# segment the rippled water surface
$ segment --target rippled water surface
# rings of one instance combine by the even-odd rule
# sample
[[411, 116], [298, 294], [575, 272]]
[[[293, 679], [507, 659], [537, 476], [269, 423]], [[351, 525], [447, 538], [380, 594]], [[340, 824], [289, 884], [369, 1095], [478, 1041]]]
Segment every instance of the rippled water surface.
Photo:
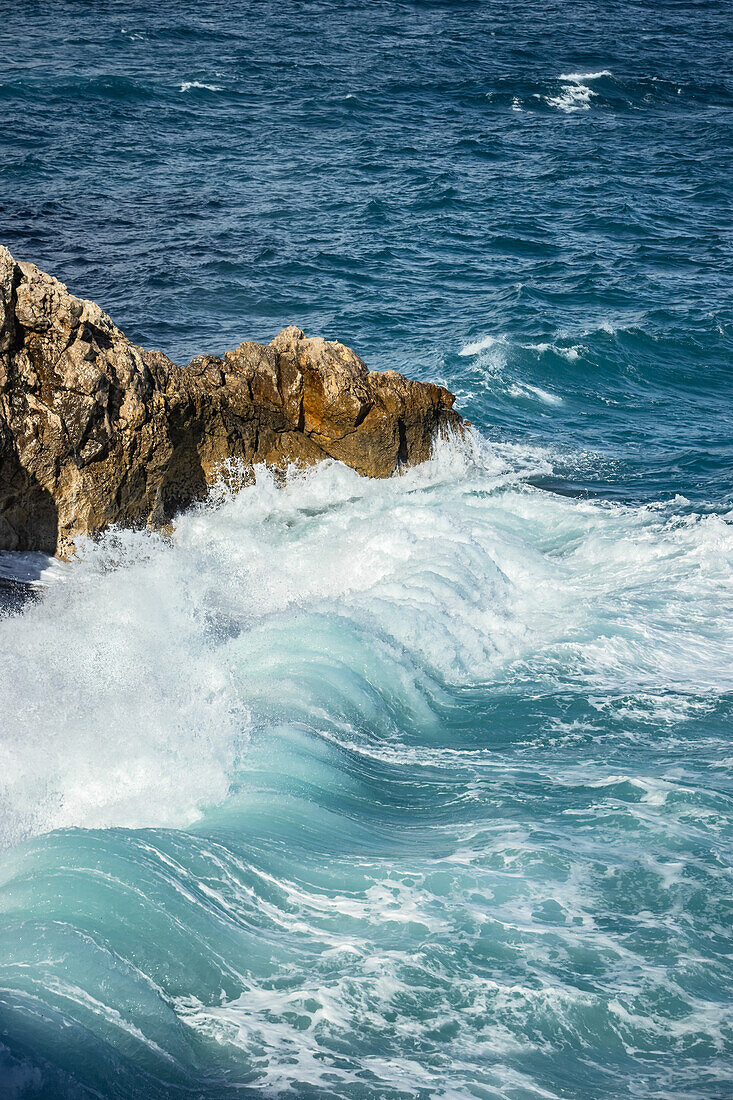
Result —
[[360, 1099], [728, 1098], [733, 1092], [733, 498], [732, 22], [725, 3], [291, 2], [23, 3], [4, 10], [0, 37], [0, 236], [17, 258], [31, 259], [104, 307], [130, 336], [181, 361], [252, 338], [268, 340], [287, 322], [354, 345], [371, 366], [445, 382], [476, 429], [469, 441], [442, 441], [431, 463], [380, 483], [329, 463], [277, 485], [265, 471], [236, 498], [223, 489], [179, 520], [172, 539], [113, 531], [70, 563], [0, 554], [0, 1095], [15, 1098], [291, 1097]]

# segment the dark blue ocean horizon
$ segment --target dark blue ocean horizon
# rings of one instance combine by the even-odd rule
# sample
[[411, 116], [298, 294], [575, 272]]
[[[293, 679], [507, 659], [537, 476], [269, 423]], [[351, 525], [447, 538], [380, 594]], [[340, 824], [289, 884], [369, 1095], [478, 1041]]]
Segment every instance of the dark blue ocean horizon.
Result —
[[733, 600], [733, 80], [733, 21], [726, 3], [549, 3], [469, 0], [176, 3], [23, 0], [6, 8], [0, 30], [0, 243], [100, 304], [131, 339], [181, 361], [273, 336], [287, 324], [352, 345], [371, 367], [445, 383], [476, 430], [468, 444], [444, 443], [427, 466], [378, 484], [330, 463], [278, 487], [265, 472], [237, 498], [222, 494], [179, 520], [173, 540], [114, 532], [71, 565], [0, 557], [0, 579], [43, 571], [42, 599], [0, 616], [0, 1093], [12, 1098], [277, 1096], [358, 1100], [599, 1097], [722, 1100], [733, 1091], [733, 967], [731, 963]]

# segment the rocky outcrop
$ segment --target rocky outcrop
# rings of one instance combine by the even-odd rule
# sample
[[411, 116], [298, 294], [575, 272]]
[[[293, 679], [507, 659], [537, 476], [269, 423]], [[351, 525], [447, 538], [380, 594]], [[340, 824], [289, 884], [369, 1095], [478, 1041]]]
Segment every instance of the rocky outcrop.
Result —
[[408, 380], [395, 371], [371, 372], [352, 350], [339, 343], [306, 337], [297, 327], [285, 328], [268, 346], [247, 341], [223, 356], [202, 355], [180, 368], [160, 352], [145, 350], [131, 343], [95, 303], [73, 297], [64, 285], [29, 263], [18, 263], [0, 246], [0, 549], [39, 549], [68, 556], [77, 536], [92, 534], [112, 524], [163, 526], [181, 509], [203, 497], [227, 460], [235, 460], [241, 470], [263, 462], [277, 468], [335, 458], [368, 477], [387, 477], [401, 466], [428, 459], [437, 430], [461, 425], [451, 394], [442, 387]]

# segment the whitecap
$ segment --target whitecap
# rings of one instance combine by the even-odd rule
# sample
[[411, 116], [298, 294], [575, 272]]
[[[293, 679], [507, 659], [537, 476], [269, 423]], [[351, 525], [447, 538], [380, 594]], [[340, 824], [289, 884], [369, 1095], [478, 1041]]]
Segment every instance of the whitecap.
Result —
[[488, 334], [476, 341], [468, 343], [461, 348], [458, 354], [463, 357], [469, 357], [474, 356], [502, 341], [503, 337], [498, 337], [494, 335]]
[[555, 394], [542, 389], [542, 388], [525, 383], [524, 386], [525, 390], [529, 391], [547, 404], [554, 405], [563, 404], [563, 398]]
[[582, 83], [586, 81], [598, 79], [605, 77], [610, 77], [613, 75], [609, 69], [590, 73], [581, 73], [561, 74], [559, 78], [561, 80], [568, 81], [574, 83]]
[[549, 106], [554, 107], [567, 113], [582, 110], [590, 110], [590, 99], [597, 94], [588, 87], [582, 84], [571, 84], [566, 86], [559, 95], [546, 97], [546, 101]]
[[179, 90], [184, 93], [193, 89], [213, 91], [220, 91], [222, 90], [221, 86], [203, 83], [196, 81], [189, 82], [183, 82], [180, 86]]
[[569, 361], [576, 361], [582, 349], [580, 345], [568, 347], [564, 347], [551, 342], [540, 342], [538, 343], [528, 343], [519, 345], [524, 349], [537, 351], [540, 354], [545, 354], [551, 352]]
[[544, 403], [550, 405], [558, 405], [564, 403], [562, 398], [558, 396], [526, 383], [512, 383], [508, 388], [508, 392], [510, 396], [518, 398], [536, 397]]
[[547, 104], [565, 112], [572, 112], [590, 109], [590, 100], [598, 94], [585, 83], [605, 77], [611, 77], [612, 73], [608, 70], [587, 73], [575, 73], [561, 74], [559, 80], [566, 83], [559, 95], [546, 97]]
[[[513, 345], [524, 350], [537, 352], [539, 355], [551, 353], [567, 359], [574, 362], [579, 356], [580, 351], [583, 350], [582, 345], [575, 345], [568, 347], [558, 344], [552, 341], [526, 342], [518, 341]], [[504, 336], [495, 338], [495, 343], [500, 343], [508, 346], [515, 342], [509, 340]]]

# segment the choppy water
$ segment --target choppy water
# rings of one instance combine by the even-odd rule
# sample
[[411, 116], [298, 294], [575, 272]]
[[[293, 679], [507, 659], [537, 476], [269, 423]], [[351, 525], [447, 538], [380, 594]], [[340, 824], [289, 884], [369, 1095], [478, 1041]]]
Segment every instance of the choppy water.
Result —
[[13, 4], [0, 27], [0, 211], [3, 242], [104, 305], [129, 335], [180, 359], [271, 335], [287, 322], [352, 343], [371, 365], [447, 382], [477, 429], [469, 444], [443, 443], [431, 463], [387, 482], [369, 482], [331, 463], [276, 486], [266, 473], [235, 499], [222, 491], [181, 519], [173, 539], [113, 533], [71, 565], [3, 555], [0, 634], [0, 1080], [2, 1097], [497, 1098], [725, 1098], [733, 1094], [733, 499], [733, 270], [731, 242], [731, 23], [724, 3], [259, 3]]

